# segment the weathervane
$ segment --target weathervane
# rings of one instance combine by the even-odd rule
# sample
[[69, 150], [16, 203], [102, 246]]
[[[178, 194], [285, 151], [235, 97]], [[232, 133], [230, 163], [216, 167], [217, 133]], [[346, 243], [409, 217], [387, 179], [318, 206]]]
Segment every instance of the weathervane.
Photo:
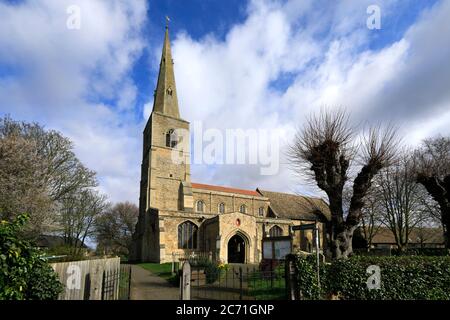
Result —
[[165, 17], [166, 21], [166, 28], [170, 27], [169, 26], [170, 19], [169, 16], [166, 15]]

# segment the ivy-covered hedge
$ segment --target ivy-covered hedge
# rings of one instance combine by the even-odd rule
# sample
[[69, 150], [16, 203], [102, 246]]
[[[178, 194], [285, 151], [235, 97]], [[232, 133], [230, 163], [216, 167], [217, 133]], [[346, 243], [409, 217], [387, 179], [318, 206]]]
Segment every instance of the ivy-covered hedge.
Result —
[[58, 279], [57, 275], [49, 265], [42, 257], [42, 252], [34, 247], [30, 242], [20, 239], [19, 232], [28, 219], [26, 215], [21, 215], [14, 222], [0, 221], [0, 300], [49, 300], [56, 299], [63, 288]]
[[[393, 257], [372, 257], [356, 256], [346, 260], [335, 261], [330, 264], [321, 264], [321, 283], [320, 290], [317, 285], [316, 262], [313, 256], [306, 257], [298, 255], [296, 265], [299, 288], [304, 298], [309, 299], [327, 298], [334, 296], [344, 299], [372, 299], [395, 300], [421, 299], [440, 300], [450, 300], [450, 257], [407, 256]], [[380, 288], [369, 290], [367, 283], [368, 279], [371, 274], [367, 273], [367, 268], [372, 265], [378, 266], [380, 270]]]

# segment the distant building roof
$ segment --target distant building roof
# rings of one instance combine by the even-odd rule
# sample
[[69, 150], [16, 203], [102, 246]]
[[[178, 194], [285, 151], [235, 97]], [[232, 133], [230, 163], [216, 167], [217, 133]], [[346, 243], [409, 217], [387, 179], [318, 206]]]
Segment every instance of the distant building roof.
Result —
[[[63, 246], [65, 245], [64, 237], [60, 236], [52, 235], [40, 235], [35, 241], [35, 242], [38, 247], [45, 248], [53, 248]], [[87, 246], [83, 244], [82, 247], [84, 248], [88, 248]], [[80, 240], [77, 240], [78, 244]]]
[[276, 216], [282, 218], [304, 220], [321, 220], [322, 215], [329, 220], [330, 218], [330, 213], [328, 205], [320, 198], [307, 197], [293, 194], [269, 191], [257, 189], [258, 192], [262, 195], [269, 198], [270, 204], [270, 208], [275, 215]]
[[196, 183], [192, 183], [192, 188], [197, 189], [209, 190], [214, 191], [230, 193], [243, 194], [243, 195], [254, 196], [260, 197], [261, 195], [257, 192], [253, 190], [248, 190], [229, 187], [225, 187], [221, 186], [204, 184]]
[[[443, 230], [439, 228], [412, 228], [412, 229], [409, 235], [409, 243], [414, 244], [418, 244], [422, 243], [425, 244], [444, 244]], [[395, 238], [393, 233], [390, 229], [385, 227], [380, 227], [377, 231], [372, 240], [372, 244], [396, 244]]]

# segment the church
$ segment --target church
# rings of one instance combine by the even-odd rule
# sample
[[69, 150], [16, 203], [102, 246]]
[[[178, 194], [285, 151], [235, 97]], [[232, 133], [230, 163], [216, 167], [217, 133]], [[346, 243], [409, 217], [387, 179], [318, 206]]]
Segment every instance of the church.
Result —
[[[207, 254], [214, 259], [226, 263], [258, 263], [262, 260], [263, 240], [269, 237], [292, 237], [292, 250], [312, 251], [313, 237], [311, 230], [293, 231], [294, 226], [315, 223], [319, 229], [321, 247], [326, 244], [323, 217], [329, 215], [328, 205], [321, 199], [259, 189], [251, 190], [192, 182], [190, 172], [190, 151], [173, 132], [178, 129], [183, 129], [189, 132], [189, 122], [181, 118], [179, 110], [169, 35], [169, 29], [166, 27], [159, 72], [152, 113], [143, 132], [143, 155], [141, 169], [139, 216], [130, 253], [130, 260], [134, 261], [164, 263], [172, 261], [174, 255]], [[174, 163], [172, 153], [176, 151], [184, 161]]]

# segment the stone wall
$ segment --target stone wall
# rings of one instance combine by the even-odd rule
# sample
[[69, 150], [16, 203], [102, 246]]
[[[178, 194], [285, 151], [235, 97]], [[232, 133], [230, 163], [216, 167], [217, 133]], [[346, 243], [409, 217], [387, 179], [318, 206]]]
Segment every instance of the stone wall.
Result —
[[215, 214], [219, 214], [219, 203], [225, 203], [225, 213], [238, 212], [241, 205], [246, 205], [246, 213], [256, 216], [258, 215], [258, 210], [260, 207], [264, 208], [265, 215], [268, 212], [269, 202], [267, 198], [242, 195], [237, 193], [230, 193], [193, 189], [194, 199], [194, 211], [198, 210], [196, 206], [197, 201], [203, 201], [205, 205], [204, 212]]
[[149, 197], [148, 207], [151, 207], [163, 210], [178, 210], [180, 206], [179, 201], [179, 195], [180, 185], [182, 181], [190, 182], [190, 154], [189, 137], [179, 136], [180, 141], [174, 148], [166, 147], [166, 134], [171, 129], [182, 129], [189, 133], [189, 123], [183, 120], [153, 112], [151, 118], [152, 146], [150, 150], [150, 164], [149, 185], [148, 189]]

